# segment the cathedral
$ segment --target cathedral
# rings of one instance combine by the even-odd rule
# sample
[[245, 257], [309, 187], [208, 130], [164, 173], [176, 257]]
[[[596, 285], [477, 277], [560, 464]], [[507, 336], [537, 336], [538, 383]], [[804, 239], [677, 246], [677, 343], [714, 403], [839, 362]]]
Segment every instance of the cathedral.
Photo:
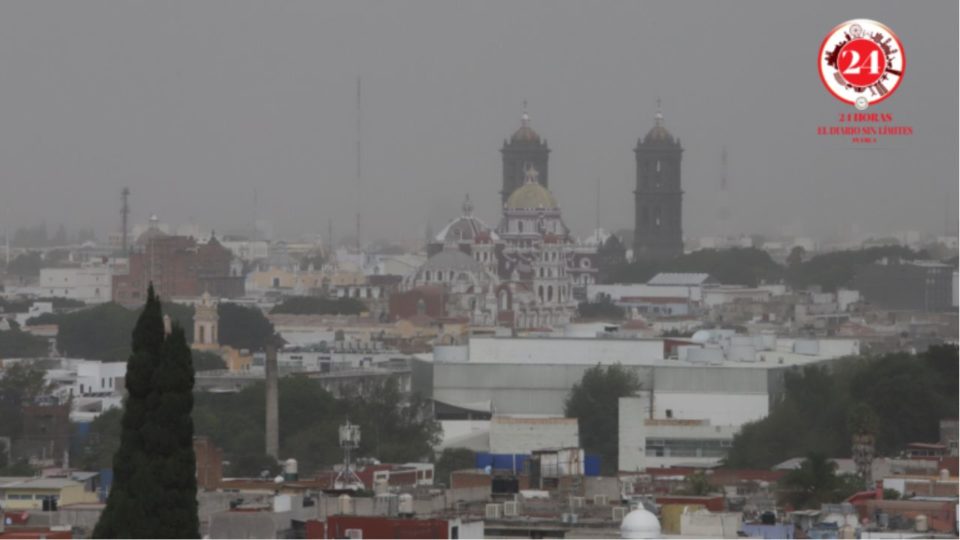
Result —
[[[549, 146], [530, 125], [530, 118], [524, 110], [519, 128], [505, 141], [501, 150], [503, 170], [501, 195], [502, 213], [495, 228], [473, 215], [474, 207], [468, 195], [463, 203], [460, 216], [446, 225], [427, 245], [428, 260], [402, 284], [404, 291], [433, 291], [433, 299], [442, 290], [443, 313], [447, 316], [468, 318], [476, 326], [498, 326], [524, 330], [546, 329], [566, 324], [575, 316], [578, 303], [586, 298], [587, 285], [597, 283], [601, 265], [598, 250], [605, 239], [599, 230], [588, 240], [580, 241], [572, 235], [563, 220], [560, 207], [548, 184]], [[682, 254], [680, 167], [682, 148], [662, 124], [662, 115], [658, 110], [655, 126], [639, 141], [635, 150], [637, 165], [635, 259], [666, 259]]]
[[410, 290], [441, 286], [445, 295], [445, 312], [450, 316], [468, 317], [474, 325], [510, 327], [517, 329], [544, 329], [565, 324], [575, 316], [578, 300], [585, 298], [586, 286], [597, 279], [597, 246], [580, 244], [571, 234], [564, 222], [556, 198], [548, 188], [548, 145], [530, 125], [530, 117], [524, 111], [519, 127], [501, 148], [503, 171], [501, 195], [502, 213], [497, 225], [492, 227], [473, 215], [473, 205], [468, 195], [463, 204], [461, 216], [448, 223], [427, 245], [428, 261], [405, 281], [403, 289]]

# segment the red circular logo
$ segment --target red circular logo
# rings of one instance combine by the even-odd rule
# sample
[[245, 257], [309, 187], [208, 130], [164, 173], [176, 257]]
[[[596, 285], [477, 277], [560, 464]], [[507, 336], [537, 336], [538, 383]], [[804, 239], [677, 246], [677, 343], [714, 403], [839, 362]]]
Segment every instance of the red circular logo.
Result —
[[891, 96], [899, 86], [905, 69], [905, 58], [902, 44], [897, 36], [886, 25], [867, 19], [856, 19], [838, 25], [825, 38], [820, 48], [818, 68], [821, 80], [830, 93], [842, 102], [853, 105], [862, 110]]

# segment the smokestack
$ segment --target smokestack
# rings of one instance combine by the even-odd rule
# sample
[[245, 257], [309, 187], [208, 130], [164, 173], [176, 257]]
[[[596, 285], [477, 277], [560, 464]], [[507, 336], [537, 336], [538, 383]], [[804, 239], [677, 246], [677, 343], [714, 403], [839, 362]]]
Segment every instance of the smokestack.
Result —
[[278, 402], [278, 374], [276, 345], [271, 344], [266, 347], [265, 373], [266, 377], [266, 427], [265, 431], [266, 437], [265, 453], [278, 459], [279, 453], [279, 425]]

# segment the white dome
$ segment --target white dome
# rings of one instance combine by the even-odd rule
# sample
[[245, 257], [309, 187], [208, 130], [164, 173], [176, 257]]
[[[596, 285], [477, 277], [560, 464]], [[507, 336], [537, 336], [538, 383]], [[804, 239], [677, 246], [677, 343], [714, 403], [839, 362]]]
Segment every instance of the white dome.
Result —
[[661, 526], [659, 521], [655, 515], [644, 508], [640, 507], [628, 513], [624, 518], [621, 524], [621, 538], [628, 539], [649, 539], [660, 538], [661, 532]]

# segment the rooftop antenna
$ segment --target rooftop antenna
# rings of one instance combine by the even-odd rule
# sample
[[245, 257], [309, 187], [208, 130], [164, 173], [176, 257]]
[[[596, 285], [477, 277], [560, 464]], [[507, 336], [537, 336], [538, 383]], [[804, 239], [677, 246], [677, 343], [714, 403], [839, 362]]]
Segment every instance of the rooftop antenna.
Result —
[[353, 490], [355, 491], [364, 489], [364, 485], [362, 481], [352, 469], [351, 456], [351, 452], [359, 447], [360, 439], [360, 426], [350, 423], [348, 418], [345, 423], [339, 427], [339, 443], [344, 452], [344, 463], [343, 468], [337, 475], [334, 481], [334, 489], [341, 490]]
[[124, 187], [121, 192], [122, 204], [121, 210], [122, 224], [122, 249], [123, 253], [127, 253], [128, 249], [128, 233], [129, 207], [129, 200], [130, 190], [128, 187]]

